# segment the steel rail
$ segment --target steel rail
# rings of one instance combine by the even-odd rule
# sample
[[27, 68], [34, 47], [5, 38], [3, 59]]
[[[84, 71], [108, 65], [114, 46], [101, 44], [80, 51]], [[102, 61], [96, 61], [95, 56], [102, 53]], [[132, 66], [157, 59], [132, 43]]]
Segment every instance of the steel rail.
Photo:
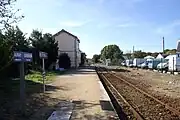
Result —
[[120, 80], [122, 80], [124, 82], [138, 91], [142, 93], [150, 98], [154, 99], [154, 100], [164, 106], [166, 106], [164, 107], [170, 110], [170, 111], [174, 113], [180, 117], [180, 112], [176, 109], [172, 107], [171, 107], [168, 105], [159, 100], [153, 96], [142, 90], [137, 87], [131, 83], [122, 78], [120, 78], [120, 77], [116, 75], [111, 72], [108, 71], [108, 73], [109, 73], [114, 76]]
[[[108, 86], [107, 86], [111, 93], [113, 94], [112, 90], [110, 90], [109, 86], [114, 89], [114, 90], [117, 94], [124, 102], [125, 103], [127, 104], [132, 111], [135, 118], [136, 116], [137, 120], [145, 120], [141, 114], [135, 110], [131, 104], [121, 95], [118, 91], [110, 82], [107, 78], [108, 77], [105, 77], [103, 73], [101, 73], [97, 72], [101, 75], [102, 78], [103, 76], [103, 80], [104, 80], [110, 85]], [[114, 94], [114, 96], [118, 101], [117, 96], [116, 98]]]

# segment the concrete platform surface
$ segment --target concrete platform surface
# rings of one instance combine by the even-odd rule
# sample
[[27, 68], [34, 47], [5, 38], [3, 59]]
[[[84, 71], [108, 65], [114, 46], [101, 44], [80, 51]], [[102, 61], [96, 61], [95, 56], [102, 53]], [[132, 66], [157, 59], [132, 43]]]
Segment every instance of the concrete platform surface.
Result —
[[[48, 120], [69, 120], [67, 119], [76, 120], [114, 120], [118, 119], [117, 115], [112, 106], [112, 104], [109, 97], [97, 75], [94, 69], [80, 69], [76, 70], [73, 70], [64, 75], [58, 76], [56, 81], [50, 85], [52, 85], [58, 87], [59, 87], [58, 91], [58, 95], [56, 90], [56, 94], [52, 94], [52, 97], [56, 98], [60, 98], [70, 102], [64, 102], [66, 103], [66, 107], [60, 106], [52, 113]], [[61, 109], [62, 107], [67, 110], [65, 110]]]

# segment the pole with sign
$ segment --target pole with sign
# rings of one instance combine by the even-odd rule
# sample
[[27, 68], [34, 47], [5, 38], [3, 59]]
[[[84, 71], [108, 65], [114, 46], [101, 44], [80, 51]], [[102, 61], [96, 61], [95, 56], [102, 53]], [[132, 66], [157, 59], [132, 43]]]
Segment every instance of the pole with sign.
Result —
[[42, 72], [43, 86], [43, 91], [45, 94], [45, 76], [46, 78], [45, 73], [45, 66], [44, 59], [47, 59], [48, 58], [48, 54], [44, 52], [39, 52], [39, 56], [42, 60]]
[[25, 80], [24, 67], [24, 63], [27, 62], [31, 62], [32, 60], [32, 53], [22, 52], [14, 51], [14, 57], [13, 55], [14, 61], [15, 62], [19, 62], [20, 64], [20, 96], [22, 108], [24, 106], [25, 96]]

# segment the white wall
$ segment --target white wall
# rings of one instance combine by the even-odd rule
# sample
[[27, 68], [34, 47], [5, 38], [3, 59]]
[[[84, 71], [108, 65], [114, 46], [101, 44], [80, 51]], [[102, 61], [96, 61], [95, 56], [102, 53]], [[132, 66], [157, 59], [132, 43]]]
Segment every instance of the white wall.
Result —
[[63, 33], [63, 32], [57, 36], [55, 36], [55, 40], [58, 42], [58, 46], [60, 51], [74, 51], [75, 50], [74, 46], [74, 42], [75, 38], [66, 33]]
[[164, 58], [161, 54], [157, 54], [159, 55], [155, 58], [158, 59]]
[[76, 67], [76, 66], [78, 67], [81, 62], [81, 53], [79, 49], [79, 44], [78, 40], [73, 37], [70, 35], [66, 33], [62, 33], [57, 36], [55, 36], [55, 40], [58, 42], [59, 52], [59, 56], [62, 53], [67, 53], [71, 60], [71, 67]]
[[55, 35], [55, 39], [58, 43], [59, 50], [58, 52], [59, 56], [61, 53], [67, 53], [70, 58], [71, 62], [71, 67], [75, 67], [75, 43], [74, 45], [75, 38], [66, 33], [62, 33], [60, 34], [56, 36]]
[[76, 49], [77, 53], [76, 51], [77, 55], [77, 65], [78, 67], [81, 62], [81, 54], [79, 46], [79, 42], [80, 41], [76, 40]]

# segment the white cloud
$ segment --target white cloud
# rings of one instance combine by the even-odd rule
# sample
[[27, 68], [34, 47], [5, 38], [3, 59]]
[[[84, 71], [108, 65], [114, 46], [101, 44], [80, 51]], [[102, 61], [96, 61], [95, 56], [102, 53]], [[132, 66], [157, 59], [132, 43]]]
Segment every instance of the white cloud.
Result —
[[154, 31], [157, 33], [163, 35], [167, 35], [173, 33], [176, 28], [176, 27], [180, 26], [180, 20], [176, 20], [171, 23], [160, 27], [159, 27]]
[[124, 28], [137, 26], [137, 24], [133, 23], [123, 23], [125, 24], [120, 24], [116, 26], [119, 27]]
[[72, 20], [68, 21], [60, 22], [60, 25], [64, 27], [79, 27], [83, 26], [91, 21], [70, 21]]

